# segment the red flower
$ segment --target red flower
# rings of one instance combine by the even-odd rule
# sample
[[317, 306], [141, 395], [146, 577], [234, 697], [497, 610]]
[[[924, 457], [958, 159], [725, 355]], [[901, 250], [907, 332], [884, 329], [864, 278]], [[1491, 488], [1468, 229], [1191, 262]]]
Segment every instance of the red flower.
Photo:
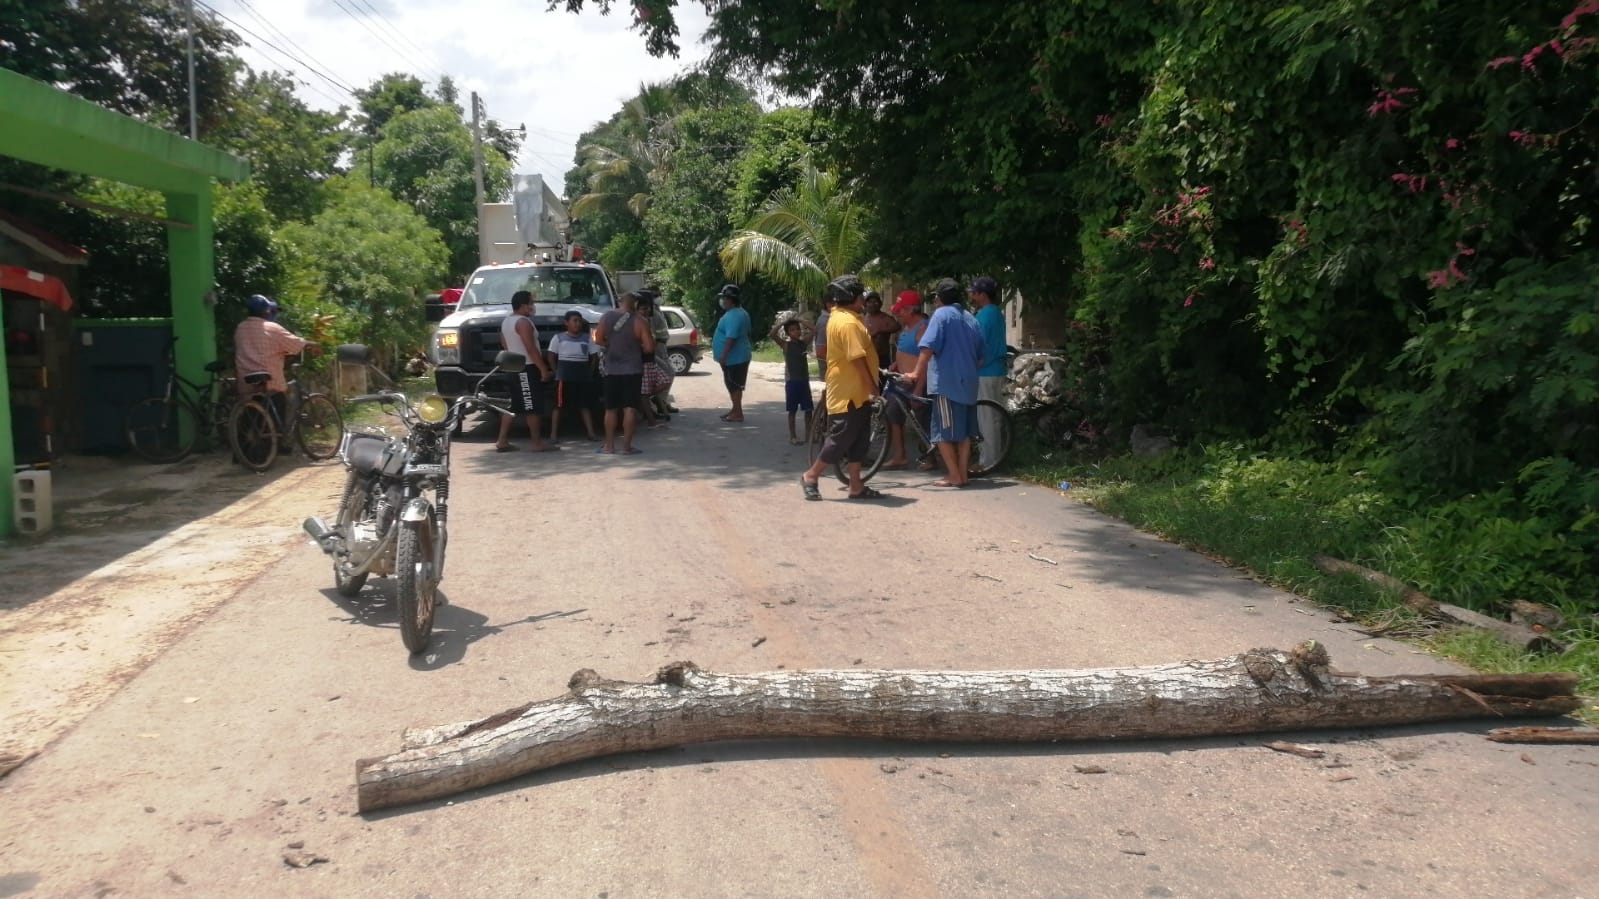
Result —
[[1215, 261], [1208, 257], [1203, 259], [1199, 263], [1199, 267], [1203, 270], [1209, 271], [1215, 269]]
[[1192, 306], [1196, 295], [1191, 293], [1185, 300], [1183, 304], [1184, 309]]

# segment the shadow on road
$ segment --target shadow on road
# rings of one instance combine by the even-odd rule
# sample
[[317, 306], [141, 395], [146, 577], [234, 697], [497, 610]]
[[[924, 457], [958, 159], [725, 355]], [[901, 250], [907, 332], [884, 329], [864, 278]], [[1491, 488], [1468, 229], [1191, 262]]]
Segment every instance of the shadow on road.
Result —
[[[513, 627], [572, 617], [588, 612], [587, 608], [548, 611], [493, 625], [484, 614], [450, 601], [447, 591], [441, 588], [438, 592], [443, 603], [436, 608], [432, 635], [427, 651], [410, 656], [410, 667], [415, 670], [437, 670], [463, 660], [470, 646], [485, 638], [497, 635]], [[348, 623], [393, 630], [398, 644], [398, 617], [394, 578], [374, 578], [355, 597], [346, 597], [331, 587], [319, 591], [347, 615], [343, 620]]]

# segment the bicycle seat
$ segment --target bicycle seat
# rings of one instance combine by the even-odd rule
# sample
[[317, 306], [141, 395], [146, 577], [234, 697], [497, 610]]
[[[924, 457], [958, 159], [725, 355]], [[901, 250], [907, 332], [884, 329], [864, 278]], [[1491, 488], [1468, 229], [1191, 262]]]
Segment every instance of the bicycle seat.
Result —
[[228, 368], [222, 361], [213, 361], [206, 364], [205, 370], [210, 373], [219, 373], [224, 371]]
[[271, 376], [269, 372], [251, 372], [244, 376], [243, 381], [247, 384], [259, 387], [266, 385], [269, 381]]

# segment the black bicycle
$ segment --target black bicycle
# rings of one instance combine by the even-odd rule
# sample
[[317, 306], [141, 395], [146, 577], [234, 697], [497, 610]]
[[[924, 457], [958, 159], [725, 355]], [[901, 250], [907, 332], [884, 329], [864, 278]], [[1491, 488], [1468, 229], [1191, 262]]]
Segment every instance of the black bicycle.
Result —
[[[890, 447], [889, 424], [891, 416], [904, 424], [907, 455], [915, 463], [937, 459], [937, 448], [917, 412], [917, 407], [932, 403], [930, 398], [917, 396], [905, 387], [901, 376], [885, 370], [882, 374], [882, 397], [873, 404], [869, 450], [861, 468], [862, 481], [868, 480], [880, 470], [887, 459]], [[972, 439], [970, 475], [981, 476], [991, 473], [1003, 463], [1013, 443], [1014, 422], [1011, 413], [1000, 404], [981, 398], [974, 409], [978, 428]], [[810, 458], [814, 460], [826, 435], [825, 408], [816, 415], [810, 438]], [[834, 465], [835, 474], [841, 483], [849, 484], [847, 468], [840, 462]], [[992, 440], [998, 447], [987, 461], [983, 461], [983, 446]]]
[[164, 464], [179, 461], [193, 452], [203, 436], [209, 448], [225, 444], [224, 430], [235, 403], [235, 380], [221, 375], [228, 367], [218, 360], [206, 364], [208, 379], [205, 385], [195, 384], [179, 374], [174, 363], [174, 350], [177, 338], [172, 336], [167, 343], [165, 355], [169, 376], [162, 394], [140, 400], [125, 412], [124, 431], [130, 447], [137, 455], [150, 462]]
[[287, 392], [280, 399], [288, 407], [280, 412], [279, 399], [265, 392], [270, 376], [268, 372], [252, 372], [242, 378], [254, 391], [233, 409], [229, 418], [227, 432], [236, 460], [253, 471], [264, 472], [274, 463], [280, 451], [295, 445], [312, 461], [326, 461], [338, 454], [344, 431], [344, 422], [338, 406], [323, 393], [307, 393], [298, 379], [289, 379]]

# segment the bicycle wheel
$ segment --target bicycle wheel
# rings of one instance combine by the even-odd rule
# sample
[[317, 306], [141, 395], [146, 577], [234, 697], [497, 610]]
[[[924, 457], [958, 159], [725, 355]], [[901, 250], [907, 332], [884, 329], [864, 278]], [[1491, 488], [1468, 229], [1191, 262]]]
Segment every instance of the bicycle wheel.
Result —
[[[1004, 461], [1012, 445], [1014, 424], [1010, 413], [1000, 404], [990, 400], [979, 400], [975, 410], [975, 421], [980, 423], [986, 420], [994, 433], [978, 433], [978, 444], [973, 446], [971, 474], [981, 476], [996, 470]], [[982, 451], [992, 443], [993, 450], [986, 458]]]
[[829, 425], [829, 419], [824, 406], [818, 406], [813, 415], [812, 425], [807, 436], [808, 463], [814, 463], [825, 441]]
[[296, 435], [300, 450], [313, 461], [325, 461], [334, 457], [340, 448], [344, 427], [342, 415], [337, 407], [325, 394], [312, 394], [305, 397], [299, 409]]
[[228, 429], [228, 438], [236, 461], [253, 471], [262, 472], [269, 468], [275, 460], [278, 452], [277, 430], [269, 413], [259, 400], [250, 400], [238, 404], [230, 415]]
[[125, 433], [131, 449], [139, 456], [153, 463], [169, 463], [178, 461], [192, 453], [199, 431], [197, 416], [187, 405], [177, 400], [152, 396], [131, 406], [125, 416]]
[[[879, 471], [887, 458], [890, 444], [887, 421], [883, 405], [878, 405], [873, 410], [871, 417], [869, 444], [866, 459], [862, 462], [861, 476], [864, 483]], [[835, 475], [842, 484], [849, 486], [848, 470], [842, 460], [834, 465]]]
[[399, 530], [396, 550], [397, 598], [398, 614], [403, 643], [412, 654], [422, 653], [429, 644], [433, 624], [438, 577], [433, 561], [433, 554], [436, 526], [431, 516], [423, 521], [396, 523]]

